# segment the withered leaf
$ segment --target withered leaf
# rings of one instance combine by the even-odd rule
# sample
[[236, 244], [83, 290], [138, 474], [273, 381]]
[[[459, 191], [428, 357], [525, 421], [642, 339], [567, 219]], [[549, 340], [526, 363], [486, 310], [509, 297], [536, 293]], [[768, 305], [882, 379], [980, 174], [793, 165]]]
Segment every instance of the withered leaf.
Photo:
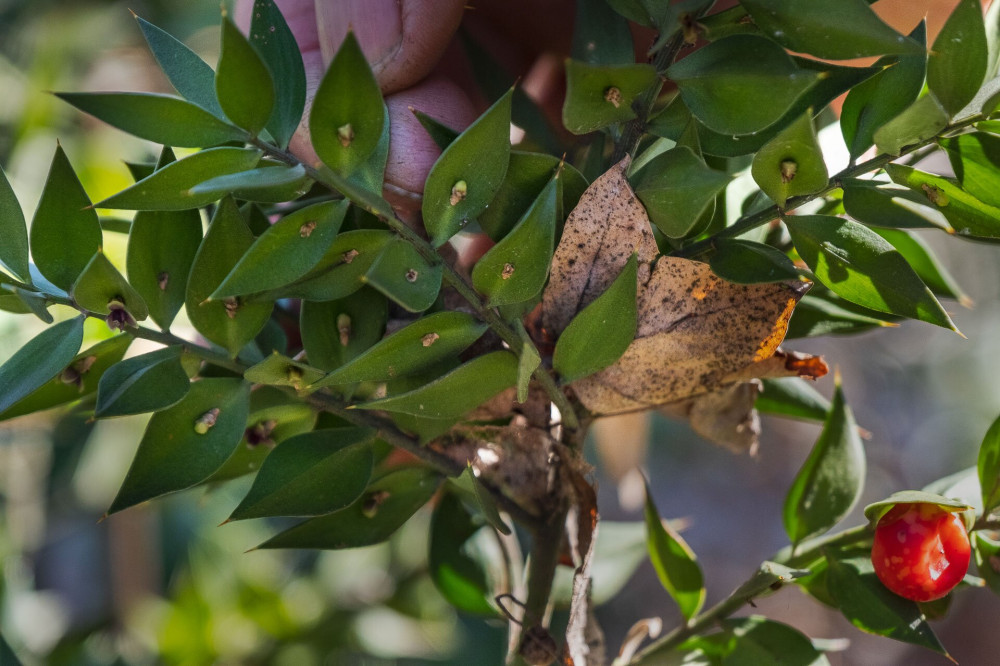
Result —
[[758, 379], [753, 381], [733, 384], [716, 391], [664, 406], [660, 411], [671, 417], [689, 419], [692, 429], [701, 436], [710, 441], [730, 449], [738, 453], [747, 452], [753, 455], [756, 451], [760, 430], [760, 419], [753, 405], [762, 387]]
[[638, 254], [638, 284], [644, 284], [649, 276], [649, 266], [656, 256], [658, 251], [645, 210], [626, 180], [625, 173], [631, 158], [627, 157], [599, 177], [588, 187], [567, 219], [562, 236], [553, 258], [549, 283], [543, 295], [543, 326], [550, 335], [557, 336], [565, 329], [576, 314], [604, 292], [619, 274], [633, 253]]

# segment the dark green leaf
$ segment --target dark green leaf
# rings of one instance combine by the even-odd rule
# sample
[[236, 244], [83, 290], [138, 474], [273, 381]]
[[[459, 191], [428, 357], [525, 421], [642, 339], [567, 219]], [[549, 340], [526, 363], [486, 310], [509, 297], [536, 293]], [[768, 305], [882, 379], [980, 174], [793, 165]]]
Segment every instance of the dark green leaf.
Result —
[[671, 66], [665, 74], [676, 83], [686, 105], [700, 122], [709, 128], [726, 135], [751, 134], [765, 129], [780, 119], [798, 98], [820, 79], [819, 72], [803, 69], [778, 45], [765, 38], [748, 35], [735, 35], [712, 43]]
[[669, 238], [682, 238], [690, 232], [702, 216], [714, 209], [715, 198], [731, 181], [731, 175], [709, 168], [690, 148], [678, 146], [654, 158], [640, 170], [634, 179], [635, 192], [646, 208], [652, 222]]
[[[551, 155], [515, 151], [511, 151], [509, 166], [501, 186], [487, 209], [481, 212], [478, 218], [480, 226], [494, 241], [499, 241], [510, 232], [549, 182], [557, 169], [562, 166], [559, 177], [562, 209], [567, 212], [573, 208], [588, 185], [587, 181], [576, 168]], [[560, 224], [564, 215], [560, 214]]]
[[983, 82], [987, 69], [986, 55], [988, 48], [980, 0], [960, 0], [935, 40], [929, 54], [927, 68], [927, 85], [950, 115], [954, 115], [973, 99]]
[[851, 409], [844, 400], [841, 388], [838, 383], [824, 428], [805, 463], [797, 475], [786, 497], [783, 514], [784, 526], [793, 544], [823, 533], [832, 527], [848, 514], [857, 502], [863, 488], [866, 467], [865, 454]]
[[528, 301], [539, 294], [547, 278], [554, 248], [557, 212], [558, 176], [552, 178], [515, 227], [477, 262], [472, 272], [474, 289], [487, 296], [487, 306], [508, 305]]
[[451, 128], [420, 110], [410, 107], [411, 111], [438, 147], [439, 149], [444, 150], [459, 136], [460, 132]]
[[271, 226], [253, 242], [222, 282], [211, 295], [212, 300], [267, 291], [288, 285], [305, 275], [319, 263], [334, 242], [348, 208], [348, 201], [324, 202], [305, 207], [286, 216]]
[[850, 179], [843, 183], [843, 205], [846, 212], [852, 217], [868, 226], [895, 228], [939, 228], [951, 233], [953, 229], [945, 222], [938, 221], [935, 217], [922, 213], [930, 203], [924, 194], [905, 189], [897, 188], [877, 181]]
[[470, 221], [486, 209], [501, 186], [508, 168], [510, 152], [510, 130], [512, 89], [505, 94], [448, 146], [431, 169], [425, 184], [422, 208], [424, 224], [433, 245], [437, 247], [442, 245]]
[[922, 45], [906, 38], [884, 23], [864, 0], [810, 0], [804, 3], [793, 0], [740, 0], [740, 4], [747, 9], [757, 27], [789, 50], [810, 54], [822, 58], [840, 60], [887, 54], [923, 53]]
[[779, 282], [799, 279], [799, 272], [786, 254], [769, 245], [738, 239], [719, 239], [715, 244], [716, 252], [711, 256], [710, 265], [713, 272], [727, 281], [739, 284], [749, 284]]
[[129, 236], [126, 264], [129, 281], [147, 304], [151, 318], [164, 330], [168, 329], [184, 302], [188, 276], [202, 238], [202, 223], [200, 214], [195, 210], [186, 211], [142, 212], [137, 213], [132, 224]]
[[940, 145], [946, 149], [955, 175], [964, 190], [981, 201], [993, 207], [1000, 207], [1000, 193], [996, 192], [997, 175], [1000, 170], [1000, 137], [982, 132], [975, 132], [941, 140]]
[[970, 306], [971, 301], [956, 283], [945, 267], [941, 265], [928, 246], [922, 241], [920, 237], [904, 230], [894, 229], [874, 229], [874, 231], [893, 245], [907, 261], [927, 287], [937, 296], [951, 298], [960, 301], [963, 305]]
[[323, 376], [322, 371], [305, 363], [298, 362], [277, 352], [272, 352], [268, 357], [246, 370], [243, 377], [248, 381], [257, 384], [294, 387], [297, 391], [315, 382]]
[[519, 359], [508, 351], [497, 351], [480, 356], [422, 387], [403, 393], [357, 405], [360, 409], [375, 409], [437, 419], [448, 419], [460, 417], [502, 391], [516, 384]]
[[30, 241], [31, 253], [35, 263], [42, 274], [60, 288], [68, 290], [102, 244], [102, 233], [96, 211], [90, 208], [91, 203], [61, 146], [57, 146], [48, 176], [30, 228]]
[[978, 530], [974, 535], [974, 550], [976, 565], [979, 573], [993, 593], [1000, 596], [1000, 542], [994, 540]]
[[628, 22], [623, 16], [615, 12], [605, 0], [577, 0], [574, 21], [571, 55], [574, 60], [593, 65], [633, 63], [635, 59], [633, 41]]
[[104, 373], [122, 358], [133, 339], [130, 335], [122, 334], [102, 341], [79, 353], [71, 360], [66, 368], [52, 379], [12, 406], [0, 413], [0, 420], [4, 420], [25, 414], [36, 412], [79, 400], [98, 390], [98, 384]]
[[887, 499], [869, 504], [864, 509], [865, 516], [874, 527], [880, 520], [884, 516], [899, 504], [934, 504], [946, 511], [957, 513], [965, 513], [973, 509], [965, 501], [946, 497], [939, 494], [923, 491], [908, 490], [894, 493]]
[[939, 212], [943, 214], [959, 236], [990, 238], [1000, 238], [1000, 207], [995, 207], [983, 202], [960, 187], [951, 179], [921, 171], [905, 165], [889, 164], [885, 169], [892, 180], [924, 195], [929, 205], [933, 205]]
[[180, 41], [158, 27], [134, 15], [154, 57], [173, 86], [183, 97], [221, 118], [224, 115], [216, 97], [214, 80], [215, 74], [211, 67], [195, 53]]
[[6, 305], [4, 309], [17, 313], [32, 313], [45, 323], [49, 324], [53, 323], [54, 319], [47, 309], [48, 303], [44, 295], [16, 287], [12, 287], [12, 296], [6, 297], [15, 299], [10, 305]]
[[244, 131], [223, 121], [197, 104], [172, 96], [147, 93], [56, 93], [56, 96], [79, 109], [117, 128], [143, 139], [166, 145], [180, 147], [207, 147], [234, 141], [243, 141], [248, 137]]
[[253, 243], [253, 237], [235, 203], [231, 198], [224, 198], [218, 207], [193, 263], [187, 287], [185, 303], [189, 319], [196, 329], [208, 339], [226, 348], [234, 356], [257, 335], [270, 316], [272, 309], [272, 302], [255, 303], [243, 302], [238, 298], [207, 301]]
[[716, 640], [725, 654], [723, 664], [737, 664], [766, 666], [830, 666], [826, 656], [816, 648], [808, 637], [792, 627], [758, 615], [748, 617], [727, 619], [722, 623], [724, 633], [708, 636], [709, 641]]
[[780, 208], [784, 208], [787, 198], [821, 192], [828, 184], [828, 174], [822, 152], [817, 139], [810, 112], [806, 113], [790, 124], [760, 149], [753, 159], [751, 172], [754, 180], [761, 188]]
[[[879, 62], [885, 69], [852, 89], [845, 99], [841, 112], [840, 124], [844, 139], [853, 160], [859, 158], [875, 141], [874, 136], [876, 131], [902, 112], [916, 100], [923, 85], [926, 68], [926, 54], [921, 52], [916, 54], [884, 59]], [[909, 36], [920, 45], [926, 44], [926, 26], [922, 21]]]
[[422, 312], [434, 304], [441, 287], [443, 267], [440, 263], [429, 264], [426, 260], [412, 244], [405, 240], [398, 238], [388, 242], [361, 279], [399, 305], [410, 312]]
[[455, 357], [483, 335], [488, 326], [477, 321], [472, 315], [455, 311], [446, 311], [425, 316], [391, 335], [369, 349], [332, 372], [315, 384], [313, 388], [349, 384], [362, 381], [384, 381], [423, 372], [443, 360]]
[[563, 123], [568, 130], [576, 134], [586, 134], [619, 123], [623, 123], [637, 117], [632, 104], [645, 92], [661, 84], [655, 68], [647, 64], [637, 64], [599, 65], [569, 60], [566, 63], [567, 89], [562, 114]]
[[677, 603], [684, 618], [689, 620], [697, 614], [704, 604], [706, 596], [702, 573], [693, 552], [680, 535], [662, 521], [647, 484], [646, 488], [645, 521], [647, 532], [647, 547], [651, 561], [664, 588]]
[[0, 264], [14, 276], [22, 281], [30, 282], [30, 277], [28, 263], [28, 238], [24, 215], [16, 196], [2, 168], [0, 168], [0, 238], [4, 239], [0, 246]]
[[428, 565], [430, 575], [435, 585], [449, 603], [465, 613], [493, 616], [498, 613], [491, 602], [494, 595], [482, 563], [466, 552], [472, 539], [482, 526], [475, 523], [457, 495], [449, 492], [443, 494], [436, 506], [431, 520]]
[[213, 192], [205, 194], [194, 194], [190, 190], [201, 182], [223, 175], [241, 172], [253, 168], [259, 160], [261, 153], [255, 149], [220, 147], [201, 151], [159, 169], [148, 177], [95, 205], [102, 208], [137, 210], [184, 210], [202, 207], [219, 199], [219, 195]]
[[810, 215], [787, 217], [786, 223], [798, 253], [823, 284], [847, 300], [871, 309], [921, 320], [957, 331], [951, 319], [900, 253], [881, 237], [858, 223], [830, 216]]
[[186, 395], [190, 387], [190, 382], [181, 362], [182, 347], [175, 346], [140, 355], [115, 364], [101, 377], [95, 410], [95, 417], [104, 418], [159, 411], [175, 405]]
[[354, 359], [381, 340], [384, 333], [388, 315], [387, 300], [380, 293], [364, 288], [340, 300], [327, 302], [304, 301], [301, 308], [300, 329], [304, 348], [309, 364], [326, 371], [334, 370]]
[[103, 315], [108, 315], [114, 307], [123, 307], [137, 322], [146, 319], [149, 313], [144, 300], [111, 263], [102, 251], [97, 251], [74, 284], [71, 290], [71, 296], [77, 305], [86, 310]]
[[981, 444], [978, 455], [978, 476], [982, 490], [983, 512], [987, 514], [1000, 505], [1000, 419], [997, 419], [990, 427]]
[[319, 84], [310, 113], [309, 124], [312, 143], [317, 154], [327, 166], [345, 176], [359, 168], [376, 149], [382, 135], [385, 116], [381, 93], [369, 66], [353, 32], [348, 33]]
[[477, 507], [482, 519], [503, 535], [509, 535], [513, 533], [511, 529], [503, 519], [500, 514], [493, 497], [481, 482], [470, 464], [461, 475], [449, 479], [450, 488], [457, 492], [465, 498], [471, 506]]
[[339, 549], [372, 545], [386, 540], [434, 495], [442, 480], [435, 472], [423, 467], [404, 467], [390, 472], [373, 482], [359, 499], [349, 506], [331, 514], [306, 521], [273, 537], [258, 547], [263, 549], [284, 548], [306, 548]]
[[228, 16], [224, 16], [222, 22], [221, 52], [215, 75], [215, 89], [220, 104], [226, 115], [237, 125], [256, 135], [269, 123], [275, 104], [275, 89], [271, 73], [256, 51]]
[[889, 327], [897, 325], [891, 322], [896, 318], [863, 308], [843, 299], [828, 291], [821, 294], [818, 290], [801, 298], [790, 320], [786, 338], [790, 339], [835, 334], [851, 334], [869, 330], [875, 327]]
[[590, 375], [616, 362], [635, 338], [637, 323], [637, 257], [634, 253], [609, 288], [577, 314], [558, 338], [553, 358], [553, 366], [565, 383]]
[[0, 413], [4, 412], [13, 405], [32, 393], [67, 367], [73, 360], [82, 345], [84, 317], [81, 316], [55, 325], [44, 330], [23, 346], [0, 367]]
[[947, 112], [933, 93], [929, 92], [875, 131], [874, 138], [875, 145], [880, 152], [898, 156], [906, 147], [921, 143], [936, 136], [947, 126], [949, 117]]
[[831, 407], [830, 401], [816, 391], [806, 380], [799, 378], [786, 378], [784, 379], [766, 379], [762, 381], [763, 389], [756, 399], [755, 407], [759, 412], [773, 414], [780, 416], [811, 421], [827, 421]]
[[272, 75], [275, 89], [275, 107], [266, 128], [281, 149], [286, 147], [301, 121], [306, 99], [306, 76], [300, 48], [274, 0], [254, 0], [250, 31], [250, 41], [266, 64]]
[[262, 202], [283, 202], [295, 199], [308, 191], [312, 182], [305, 174], [305, 168], [301, 165], [290, 167], [282, 165], [269, 165], [255, 169], [221, 176], [203, 182], [191, 188], [191, 194], [200, 196], [210, 194], [218, 198], [231, 192], [237, 199]]
[[341, 299], [355, 292], [364, 285], [363, 278], [386, 245], [396, 237], [391, 232], [373, 229], [361, 229], [340, 234], [325, 255], [312, 271], [292, 285], [264, 294], [268, 298], [289, 297], [315, 301], [328, 301]]
[[293, 437], [283, 442], [265, 459], [251, 488], [230, 516], [229, 521], [272, 516], [318, 516], [340, 510], [354, 502], [362, 495], [371, 476], [373, 465], [372, 449], [369, 445], [377, 433], [372, 428], [342, 428], [319, 430]]
[[888, 590], [877, 578], [868, 557], [863, 555], [845, 559], [829, 557], [828, 588], [842, 613], [855, 626], [865, 632], [922, 646], [947, 656], [947, 652], [934, 634], [916, 603], [898, 596]]
[[239, 379], [223, 378], [205, 378], [191, 384], [190, 390], [180, 402], [164, 411], [157, 412], [150, 420], [122, 486], [107, 513], [114, 513], [157, 496], [191, 487], [205, 480], [224, 463], [240, 440], [246, 424], [249, 410], [250, 385]]

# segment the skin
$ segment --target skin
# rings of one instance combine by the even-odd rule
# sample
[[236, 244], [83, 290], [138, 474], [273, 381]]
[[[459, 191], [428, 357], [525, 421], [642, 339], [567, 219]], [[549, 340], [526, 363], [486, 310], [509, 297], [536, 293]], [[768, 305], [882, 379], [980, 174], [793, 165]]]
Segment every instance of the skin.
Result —
[[882, 518], [877, 525], [872, 550], [872, 561], [876, 574], [884, 585], [899, 596], [919, 602], [930, 601], [944, 597], [962, 580], [968, 569], [971, 551], [969, 538], [959, 513], [946, 511], [934, 504], [900, 504]]

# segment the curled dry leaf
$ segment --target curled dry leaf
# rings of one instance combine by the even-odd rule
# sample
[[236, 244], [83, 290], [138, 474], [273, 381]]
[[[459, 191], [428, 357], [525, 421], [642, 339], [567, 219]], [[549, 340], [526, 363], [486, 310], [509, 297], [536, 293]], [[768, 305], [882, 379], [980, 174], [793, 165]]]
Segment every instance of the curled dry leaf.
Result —
[[676, 257], [657, 257], [649, 219], [625, 178], [627, 158], [593, 182], [570, 215], [553, 261], [552, 277], [544, 293], [542, 319], [546, 333], [557, 336], [579, 311], [606, 289], [634, 251], [639, 256], [637, 336], [619, 360], [609, 368], [570, 383], [582, 403], [595, 415], [610, 415], [669, 405], [674, 413], [690, 417], [695, 428], [707, 438], [741, 450], [751, 449], [756, 441], [752, 386], [738, 387], [754, 378], [797, 375], [816, 379], [828, 371], [820, 358], [777, 352], [794, 308], [811, 284], [803, 281], [743, 285], [730, 283], [714, 275], [707, 264]]
[[572, 559], [576, 566], [573, 578], [569, 621], [566, 630], [566, 640], [562, 662], [565, 666], [602, 666], [607, 663], [604, 633], [596, 619], [591, 601], [591, 567], [598, 526], [597, 497], [594, 488], [574, 466], [568, 465], [565, 470], [569, 486], [572, 490], [573, 501], [567, 519], [567, 533]]

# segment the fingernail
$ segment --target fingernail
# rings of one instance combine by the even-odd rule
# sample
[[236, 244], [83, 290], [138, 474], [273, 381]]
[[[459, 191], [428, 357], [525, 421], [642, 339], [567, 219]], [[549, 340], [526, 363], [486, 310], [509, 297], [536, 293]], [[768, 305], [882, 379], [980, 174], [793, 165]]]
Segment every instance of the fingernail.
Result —
[[377, 69], [378, 64], [397, 50], [402, 38], [401, 0], [315, 0], [316, 16], [324, 64], [328, 64], [333, 58], [347, 34], [348, 30], [353, 30], [368, 61]]

